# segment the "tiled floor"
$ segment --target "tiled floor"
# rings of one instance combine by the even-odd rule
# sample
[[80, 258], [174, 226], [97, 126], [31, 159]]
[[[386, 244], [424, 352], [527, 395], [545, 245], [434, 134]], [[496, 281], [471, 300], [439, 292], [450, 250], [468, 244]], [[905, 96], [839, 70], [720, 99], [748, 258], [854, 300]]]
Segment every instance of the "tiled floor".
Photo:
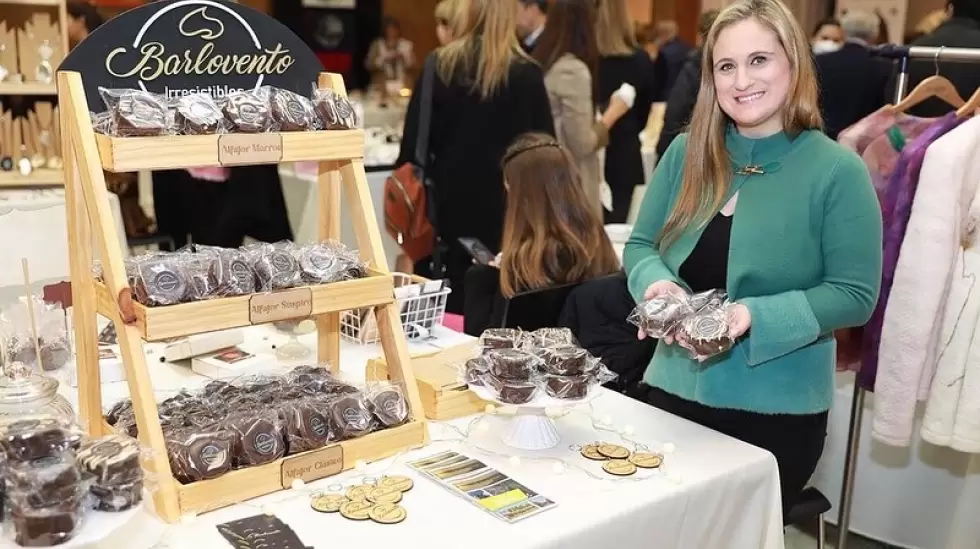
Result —
[[[816, 539], [812, 534], [793, 527], [786, 529], [785, 542], [786, 549], [817, 549]], [[895, 549], [888, 545], [864, 539], [853, 534], [847, 545], [847, 549]], [[828, 524], [827, 529], [828, 542], [826, 545], [827, 549], [836, 548], [837, 534], [836, 528]]]

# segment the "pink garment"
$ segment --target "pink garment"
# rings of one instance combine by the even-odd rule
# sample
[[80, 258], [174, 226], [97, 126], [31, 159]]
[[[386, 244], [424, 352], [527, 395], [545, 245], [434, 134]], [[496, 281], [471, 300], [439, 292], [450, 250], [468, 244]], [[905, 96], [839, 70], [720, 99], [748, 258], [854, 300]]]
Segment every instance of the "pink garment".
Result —
[[199, 180], [207, 181], [211, 182], [222, 183], [227, 181], [230, 173], [229, 169], [225, 167], [216, 166], [214, 167], [203, 167], [187, 168], [188, 173], [193, 177]]
[[450, 313], [445, 313], [443, 321], [443, 326], [460, 333], [464, 332], [464, 316]]

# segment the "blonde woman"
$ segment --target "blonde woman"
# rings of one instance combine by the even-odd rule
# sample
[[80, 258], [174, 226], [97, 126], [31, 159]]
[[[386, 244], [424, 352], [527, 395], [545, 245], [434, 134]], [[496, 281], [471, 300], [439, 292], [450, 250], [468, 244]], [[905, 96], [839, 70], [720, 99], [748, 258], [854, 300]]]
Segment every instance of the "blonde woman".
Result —
[[460, 23], [459, 11], [463, 0], [442, 0], [437, 4], [434, 14], [436, 21], [436, 33], [440, 46], [444, 46], [453, 40], [456, 33], [457, 27]]
[[[495, 254], [499, 251], [506, 202], [500, 162], [507, 148], [519, 135], [529, 132], [542, 132], [554, 136], [554, 127], [541, 68], [523, 53], [516, 34], [516, 2], [496, 0], [461, 0], [460, 32], [456, 39], [432, 53], [437, 71], [432, 100], [431, 131], [428, 146], [430, 157], [425, 175], [433, 182], [437, 202], [434, 215], [445, 252], [442, 257], [453, 291], [450, 295], [447, 311], [458, 314], [462, 312], [464, 274], [473, 261], [458, 239], [462, 237], [477, 238]], [[409, 104], [398, 165], [414, 160], [420, 119], [420, 78]], [[415, 266], [419, 274], [430, 275], [428, 261], [424, 260]]]
[[877, 301], [882, 271], [882, 218], [866, 166], [859, 157], [822, 134], [815, 73], [807, 39], [789, 9], [779, 0], [739, 0], [722, 11], [707, 36], [700, 90], [689, 132], [675, 139], [657, 169], [624, 254], [630, 290], [636, 300], [723, 288], [733, 303], [726, 334], [736, 341], [733, 349], [712, 357], [690, 358], [688, 337], [662, 339], [644, 376], [651, 404], [772, 452], [778, 462], [784, 513], [795, 503], [822, 453], [834, 387], [835, 349], [833, 330], [862, 325], [869, 319]]
[[[624, 223], [627, 219], [635, 186], [646, 184], [641, 151], [640, 134], [646, 126], [654, 97], [657, 93], [654, 77], [654, 64], [649, 55], [637, 44], [632, 22], [624, 0], [598, 0], [596, 19], [596, 40], [600, 58], [598, 72], [597, 98], [601, 101], [608, 99], [625, 83], [635, 87], [636, 97], [633, 106], [610, 130], [608, 144], [605, 151], [604, 178], [611, 191], [612, 207], [605, 215], [605, 223]], [[608, 105], [600, 104], [600, 109], [605, 111]]]

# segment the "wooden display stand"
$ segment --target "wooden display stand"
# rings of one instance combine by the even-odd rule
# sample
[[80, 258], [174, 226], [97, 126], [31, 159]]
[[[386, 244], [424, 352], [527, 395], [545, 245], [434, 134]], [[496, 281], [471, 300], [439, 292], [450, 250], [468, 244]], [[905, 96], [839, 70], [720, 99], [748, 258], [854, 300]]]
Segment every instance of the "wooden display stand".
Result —
[[[104, 422], [96, 330], [96, 312], [115, 322], [141, 441], [153, 453], [144, 466], [158, 481], [154, 498], [157, 514], [172, 523], [188, 512], [201, 513], [289, 487], [294, 477], [311, 480], [349, 469], [359, 460], [371, 462], [428, 443], [427, 426], [402, 327], [363, 165], [364, 136], [361, 130], [302, 132], [275, 134], [115, 138], [95, 134], [90, 121], [81, 75], [75, 71], [58, 73], [65, 159], [67, 212], [79, 386], [80, 417], [94, 437], [111, 431]], [[410, 423], [264, 465], [233, 471], [217, 479], [181, 485], [172, 476], [142, 342], [268, 322], [281, 318], [315, 316], [318, 328], [318, 358], [338, 371], [340, 358], [340, 311], [367, 307], [374, 308], [391, 379], [405, 387], [412, 418]], [[319, 161], [320, 239], [340, 239], [341, 185], [351, 214], [361, 255], [371, 269], [367, 278], [297, 289], [162, 307], [143, 307], [131, 298], [102, 169], [114, 172], [214, 165], [228, 160], [221, 143], [276, 142], [281, 138], [281, 159], [251, 159], [256, 163]], [[91, 274], [93, 234], [101, 253], [104, 284], [94, 281]], [[321, 73], [318, 86], [347, 95], [341, 76]], [[257, 311], [259, 305], [292, 303], [288, 312], [271, 317]], [[312, 474], [302, 474], [303, 468], [312, 465]]]

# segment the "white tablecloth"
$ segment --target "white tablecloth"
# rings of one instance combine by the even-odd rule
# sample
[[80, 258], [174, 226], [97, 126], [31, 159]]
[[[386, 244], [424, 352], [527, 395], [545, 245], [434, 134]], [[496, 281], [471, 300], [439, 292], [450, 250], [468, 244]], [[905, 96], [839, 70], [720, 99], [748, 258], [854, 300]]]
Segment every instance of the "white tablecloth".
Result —
[[[557, 420], [562, 442], [552, 450], [537, 453], [508, 450], [499, 440], [503, 418], [491, 417], [489, 431], [476, 430], [464, 441], [460, 434], [473, 420], [466, 418], [446, 424], [431, 422], [433, 445], [304, 487], [307, 491], [339, 483], [356, 484], [362, 477], [405, 473], [415, 478], [415, 487], [402, 501], [410, 517], [397, 527], [352, 522], [335, 515], [322, 515], [310, 509], [306, 492], [288, 491], [269, 495], [244, 504], [202, 515], [189, 523], [165, 527], [145, 512], [98, 545], [98, 549], [145, 548], [166, 539], [170, 547], [223, 547], [227, 545], [213, 526], [269, 510], [292, 527], [306, 543], [317, 549], [343, 546], [516, 549], [586, 549], [614, 544], [617, 549], [657, 547], [683, 549], [783, 549], [778, 475], [774, 458], [766, 452], [606, 390], [588, 408]], [[500, 521], [434, 483], [410, 472], [404, 462], [450, 448], [480, 459], [558, 503], [557, 507], [513, 525]], [[582, 472], [583, 467], [602, 477], [597, 465], [578, 456], [569, 446], [600, 440], [619, 442], [618, 434], [596, 431], [592, 421], [606, 421], [622, 430], [634, 432], [629, 438], [657, 449], [670, 442], [677, 450], [667, 455], [664, 470], [643, 479], [597, 480]], [[151, 374], [161, 390], [205, 382], [183, 366], [153, 363]], [[376, 346], [344, 345], [341, 372], [350, 380], [362, 376], [366, 359], [378, 354]], [[249, 328], [246, 347], [253, 352], [266, 351], [286, 338], [267, 327]], [[127, 393], [124, 382], [106, 386], [106, 405]], [[446, 346], [458, 343], [466, 337], [442, 330], [434, 345]], [[560, 459], [569, 465], [563, 473], [556, 473], [553, 465]], [[411, 343], [413, 353], [434, 348], [430, 345]], [[503, 456], [516, 455], [525, 458], [516, 465]]]

